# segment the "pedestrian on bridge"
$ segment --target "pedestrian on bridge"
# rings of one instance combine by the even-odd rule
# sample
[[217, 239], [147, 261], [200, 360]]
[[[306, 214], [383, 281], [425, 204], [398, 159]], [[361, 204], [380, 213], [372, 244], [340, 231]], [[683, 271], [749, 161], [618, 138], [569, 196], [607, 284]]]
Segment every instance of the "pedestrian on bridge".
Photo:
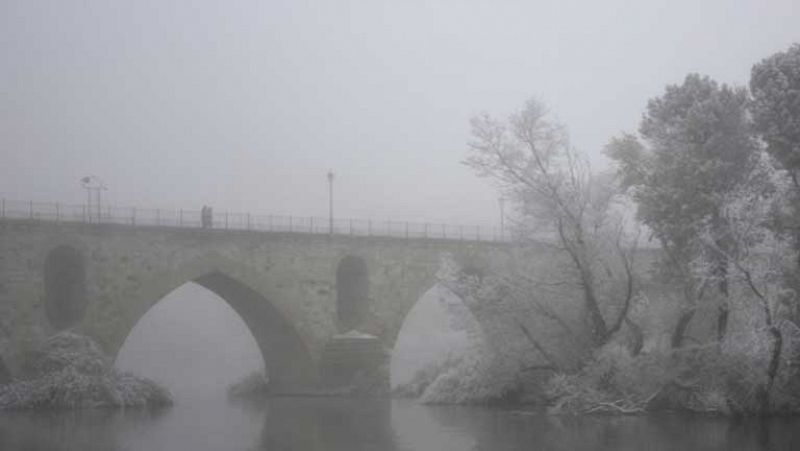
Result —
[[210, 211], [210, 207], [204, 205], [201, 210], [201, 227], [204, 228], [210, 228], [211, 222], [210, 218], [211, 214]]

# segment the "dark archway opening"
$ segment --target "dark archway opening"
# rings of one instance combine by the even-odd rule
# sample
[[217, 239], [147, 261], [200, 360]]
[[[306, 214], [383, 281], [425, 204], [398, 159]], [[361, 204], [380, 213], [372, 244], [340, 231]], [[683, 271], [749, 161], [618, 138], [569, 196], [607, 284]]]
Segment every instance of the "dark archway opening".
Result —
[[336, 280], [338, 327], [341, 333], [356, 329], [361, 325], [368, 316], [369, 308], [369, 282], [367, 266], [362, 258], [354, 256], [346, 256], [339, 262], [336, 272]]
[[80, 251], [70, 246], [62, 245], [51, 250], [46, 257], [44, 265], [45, 307], [47, 317], [51, 325], [58, 330], [63, 330], [73, 326], [80, 322], [85, 313], [87, 304], [86, 283], [86, 262]]
[[187, 282], [172, 291], [157, 302], [142, 316], [127, 336], [117, 355], [115, 365], [118, 369], [152, 379], [169, 389], [179, 401], [189, 399], [205, 399], [225, 394], [225, 389], [253, 372], [265, 370], [262, 356], [256, 341], [244, 322], [225, 300], [204, 287], [192, 282]]
[[220, 296], [236, 311], [248, 327], [259, 346], [270, 375], [270, 390], [275, 393], [287, 393], [302, 392], [316, 385], [318, 380], [318, 373], [306, 345], [294, 327], [274, 305], [258, 293], [246, 285], [230, 277], [218, 272], [213, 272], [193, 280]]
[[[182, 285], [153, 305], [130, 332], [117, 357], [117, 367], [160, 380], [183, 397], [224, 392], [227, 387], [253, 371], [265, 368], [270, 379], [268, 389], [272, 394], [303, 393], [316, 384], [317, 376], [309, 351], [294, 328], [275, 306], [258, 293], [237, 280], [218, 272], [212, 272]], [[184, 298], [174, 303], [176, 295]], [[137, 352], [131, 356], [131, 348]]]

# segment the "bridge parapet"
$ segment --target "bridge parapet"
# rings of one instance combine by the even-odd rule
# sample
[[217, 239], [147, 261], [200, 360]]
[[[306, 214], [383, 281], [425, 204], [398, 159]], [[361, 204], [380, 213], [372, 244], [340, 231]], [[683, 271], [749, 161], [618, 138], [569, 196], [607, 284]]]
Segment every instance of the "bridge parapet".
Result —
[[262, 232], [277, 232], [299, 234], [375, 237], [461, 241], [510, 242], [509, 233], [496, 227], [472, 225], [458, 225], [430, 222], [344, 218], [334, 218], [331, 225], [331, 218], [212, 211], [209, 220], [204, 224], [202, 210], [123, 207], [108, 205], [71, 204], [54, 202], [15, 201], [0, 199], [0, 220], [19, 220], [100, 224], [113, 224], [140, 227], [168, 227], [194, 229], [201, 228]]

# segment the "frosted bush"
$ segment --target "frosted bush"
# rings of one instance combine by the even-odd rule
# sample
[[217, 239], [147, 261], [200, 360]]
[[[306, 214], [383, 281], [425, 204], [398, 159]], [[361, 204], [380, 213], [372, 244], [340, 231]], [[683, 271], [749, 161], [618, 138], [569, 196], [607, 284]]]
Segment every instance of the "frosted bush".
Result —
[[551, 411], [555, 413], [586, 413], [597, 412], [630, 413], [657, 410], [691, 411], [705, 413], [732, 414], [760, 414], [760, 389], [765, 383], [764, 371], [765, 363], [763, 356], [757, 353], [731, 353], [727, 346], [721, 347], [717, 343], [701, 346], [691, 346], [675, 350], [647, 353], [632, 357], [612, 347], [599, 350], [593, 360], [587, 363], [578, 374], [555, 374], [548, 383], [547, 392], [551, 402]]
[[31, 354], [28, 359], [27, 378], [0, 387], [0, 410], [31, 409], [43, 408], [52, 409], [68, 409], [110, 407], [152, 407], [172, 405], [172, 396], [169, 391], [151, 380], [120, 372], [113, 368], [97, 346], [90, 338], [71, 333], [61, 333], [46, 340], [39, 349]]
[[90, 338], [69, 332], [62, 332], [49, 338], [36, 350], [30, 354], [27, 364], [27, 371], [30, 375], [35, 376], [57, 372], [68, 367], [73, 368], [84, 374], [101, 374], [107, 371], [110, 365], [109, 361], [97, 345]]
[[445, 360], [431, 364], [417, 370], [412, 378], [407, 382], [399, 385], [394, 388], [392, 392], [393, 396], [401, 398], [419, 398], [432, 383], [443, 373], [449, 368], [457, 364], [459, 359], [454, 359], [449, 356]]
[[252, 372], [228, 387], [227, 392], [229, 397], [237, 399], [242, 399], [265, 396], [269, 393], [269, 379], [264, 370], [260, 370]]
[[448, 404], [485, 403], [500, 400], [517, 389], [517, 371], [509, 368], [500, 360], [490, 357], [484, 348], [477, 352], [468, 354], [440, 372], [438, 376], [429, 384], [420, 397], [421, 402], [429, 404]]

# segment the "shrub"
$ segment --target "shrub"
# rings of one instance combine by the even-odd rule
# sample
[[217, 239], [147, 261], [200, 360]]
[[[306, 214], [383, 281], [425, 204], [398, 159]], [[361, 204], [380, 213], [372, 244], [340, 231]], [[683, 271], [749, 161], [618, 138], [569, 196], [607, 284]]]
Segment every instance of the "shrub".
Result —
[[500, 361], [486, 357], [482, 354], [464, 356], [441, 371], [438, 375], [425, 389], [420, 398], [423, 403], [430, 404], [450, 404], [487, 403], [506, 398], [512, 392], [516, 391], [518, 386], [517, 371], [508, 369]]
[[155, 407], [172, 405], [172, 396], [169, 391], [151, 380], [116, 371], [94, 342], [87, 337], [67, 332], [56, 335], [47, 340], [27, 358], [26, 378], [0, 387], [0, 410], [33, 409], [43, 408], [54, 409], [67, 409], [109, 407]]
[[227, 390], [228, 396], [232, 398], [242, 399], [254, 397], [262, 397], [269, 394], [269, 379], [264, 369], [252, 372], [236, 382], [230, 385]]
[[761, 390], [765, 382], [765, 358], [760, 354], [741, 352], [740, 348], [722, 347], [717, 343], [703, 346], [692, 346], [669, 351], [647, 353], [634, 357], [614, 347], [603, 347], [579, 373], [571, 375], [557, 374], [548, 381], [547, 390], [553, 413], [584, 413], [599, 412], [632, 413], [657, 410], [673, 410], [725, 414], [761, 414]]

